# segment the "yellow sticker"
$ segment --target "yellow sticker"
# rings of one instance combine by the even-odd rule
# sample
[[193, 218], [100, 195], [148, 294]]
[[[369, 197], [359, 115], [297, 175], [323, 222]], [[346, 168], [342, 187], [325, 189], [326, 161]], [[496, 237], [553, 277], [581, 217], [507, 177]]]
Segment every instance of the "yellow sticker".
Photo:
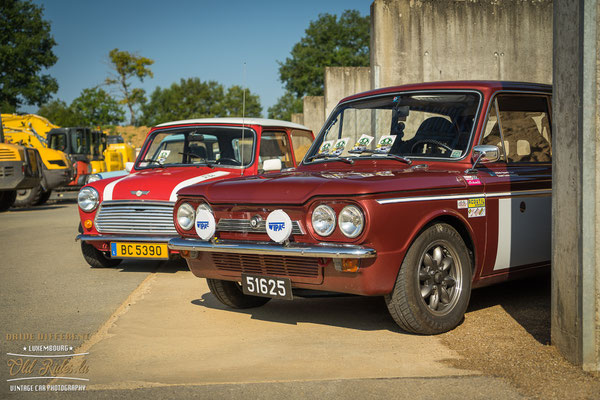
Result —
[[468, 207], [470, 208], [477, 207], [485, 207], [485, 198], [476, 198], [472, 199], [469, 199], [468, 203]]

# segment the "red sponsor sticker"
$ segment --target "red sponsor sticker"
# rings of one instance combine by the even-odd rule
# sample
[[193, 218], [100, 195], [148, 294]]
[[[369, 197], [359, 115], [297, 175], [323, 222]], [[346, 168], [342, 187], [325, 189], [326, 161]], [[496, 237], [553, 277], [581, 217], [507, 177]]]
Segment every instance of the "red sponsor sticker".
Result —
[[471, 176], [463, 176], [469, 187], [470, 186], [481, 185], [481, 180], [480, 182], [479, 178]]

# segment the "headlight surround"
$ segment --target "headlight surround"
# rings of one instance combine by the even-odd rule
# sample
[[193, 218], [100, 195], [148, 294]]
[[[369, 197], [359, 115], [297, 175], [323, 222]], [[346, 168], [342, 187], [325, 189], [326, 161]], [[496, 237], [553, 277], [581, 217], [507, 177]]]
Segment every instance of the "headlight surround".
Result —
[[193, 207], [188, 203], [182, 203], [177, 211], [177, 222], [181, 229], [186, 230], [190, 230], [194, 225], [195, 215], [195, 211]]
[[85, 187], [80, 190], [78, 197], [78, 204], [81, 210], [85, 212], [90, 212], [96, 209], [99, 203], [99, 196], [98, 191], [91, 187]]
[[336, 215], [334, 210], [330, 206], [323, 204], [321, 204], [314, 209], [311, 220], [314, 231], [320, 236], [326, 237], [332, 234], [335, 229], [336, 225]]
[[364, 226], [364, 215], [361, 209], [354, 205], [348, 205], [343, 208], [338, 217], [338, 225], [341, 231], [346, 237], [351, 238], [355, 238], [361, 234], [363, 230]]

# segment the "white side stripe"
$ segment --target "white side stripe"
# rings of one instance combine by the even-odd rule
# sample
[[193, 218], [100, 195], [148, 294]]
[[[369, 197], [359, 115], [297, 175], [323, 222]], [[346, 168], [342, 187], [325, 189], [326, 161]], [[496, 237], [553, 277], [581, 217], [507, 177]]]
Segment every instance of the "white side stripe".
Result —
[[177, 192], [181, 189], [188, 186], [208, 180], [224, 176], [229, 174], [229, 172], [223, 171], [217, 171], [189, 179], [188, 179], [177, 184], [171, 193], [169, 201], [175, 202], [177, 199]]
[[415, 202], [439, 200], [467, 199], [470, 198], [479, 198], [483, 197], [487, 198], [502, 197], [537, 196], [552, 195], [552, 190], [540, 189], [536, 189], [534, 190], [508, 192], [482, 193], [476, 193], [456, 195], [421, 196], [381, 199], [375, 200], [380, 204], [387, 204], [411, 202]]

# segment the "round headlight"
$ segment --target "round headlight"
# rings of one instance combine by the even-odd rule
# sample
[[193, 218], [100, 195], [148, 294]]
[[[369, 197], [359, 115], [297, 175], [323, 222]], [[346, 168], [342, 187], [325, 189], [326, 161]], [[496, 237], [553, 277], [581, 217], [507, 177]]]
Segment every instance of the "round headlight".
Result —
[[184, 203], [177, 209], [177, 222], [183, 230], [190, 230], [194, 226], [195, 212], [192, 206], [188, 203]]
[[338, 217], [338, 224], [340, 229], [345, 236], [349, 238], [355, 238], [360, 235], [363, 229], [364, 225], [364, 216], [361, 210], [356, 206], [352, 205], [348, 205], [342, 209]]
[[330, 207], [322, 204], [315, 208], [312, 215], [312, 224], [313, 228], [318, 235], [323, 236], [329, 236], [334, 231], [336, 223], [336, 215], [334, 210]]
[[92, 175], [88, 175], [86, 179], [86, 184], [87, 184], [100, 180], [101, 178], [99, 174], [90, 174]]
[[205, 203], [201, 203], [197, 208], [196, 211], [205, 210], [211, 213], [213, 213], [213, 211], [209, 204]]
[[90, 212], [94, 210], [98, 206], [99, 202], [99, 194], [94, 188], [90, 187], [85, 187], [81, 189], [78, 195], [78, 204], [81, 209], [86, 212]]

